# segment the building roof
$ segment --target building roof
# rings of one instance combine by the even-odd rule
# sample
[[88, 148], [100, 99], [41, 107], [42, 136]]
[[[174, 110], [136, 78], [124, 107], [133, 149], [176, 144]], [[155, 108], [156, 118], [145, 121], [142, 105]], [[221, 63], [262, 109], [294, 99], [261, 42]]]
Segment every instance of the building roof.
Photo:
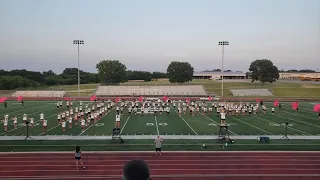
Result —
[[[221, 76], [222, 72], [194, 72], [193, 76]], [[242, 72], [223, 72], [223, 75], [226, 76], [246, 76], [246, 74]]]

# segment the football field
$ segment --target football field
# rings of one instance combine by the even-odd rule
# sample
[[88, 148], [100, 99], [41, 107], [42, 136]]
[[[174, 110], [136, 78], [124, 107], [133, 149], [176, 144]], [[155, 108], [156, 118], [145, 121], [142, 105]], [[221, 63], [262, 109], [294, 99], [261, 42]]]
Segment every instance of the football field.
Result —
[[[265, 103], [268, 109], [266, 116], [259, 112], [257, 115], [235, 116], [227, 116], [227, 122], [229, 125], [230, 135], [284, 135], [285, 131], [285, 123], [288, 122], [288, 135], [320, 135], [320, 121], [318, 118], [318, 114], [313, 112], [312, 109], [315, 103], [305, 102], [299, 104], [299, 113], [297, 114], [291, 108], [291, 103], [282, 103], [282, 109], [275, 108], [275, 115], [271, 114], [272, 103]], [[198, 114], [193, 117], [188, 114], [178, 116], [176, 109], [172, 107], [169, 115], [165, 114], [159, 115], [130, 115], [125, 111], [121, 119], [121, 135], [199, 135], [217, 135], [219, 131], [220, 118], [214, 113], [207, 115]], [[23, 108], [19, 102], [9, 101], [8, 108], [0, 105], [0, 116], [2, 120], [6, 113], [11, 119], [15, 114], [18, 118], [18, 126], [15, 130], [13, 126], [13, 121], [10, 120], [7, 133], [4, 132], [3, 124], [1, 122], [0, 132], [0, 136], [26, 136], [26, 127], [22, 121], [22, 115], [27, 114], [28, 118], [32, 117], [36, 120], [34, 128], [29, 128], [29, 134], [33, 136], [57, 135], [63, 135], [61, 126], [57, 122], [57, 113], [67, 109], [64, 107], [60, 108], [56, 108], [56, 102], [44, 101], [26, 101]], [[83, 133], [80, 125], [74, 126], [70, 130], [67, 125], [65, 135], [74, 136], [110, 136], [115, 123], [115, 110], [111, 110], [100, 120], [94, 124], [88, 125]], [[47, 134], [43, 133], [43, 128], [39, 121], [40, 113], [44, 113], [45, 117], [48, 121]]]

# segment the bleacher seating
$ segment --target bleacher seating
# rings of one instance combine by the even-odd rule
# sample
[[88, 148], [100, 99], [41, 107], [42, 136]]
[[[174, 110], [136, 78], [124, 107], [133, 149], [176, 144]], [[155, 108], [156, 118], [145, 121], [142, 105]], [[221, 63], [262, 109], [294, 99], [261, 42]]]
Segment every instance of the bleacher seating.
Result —
[[235, 90], [230, 90], [233, 96], [273, 96], [272, 92], [268, 89], [233, 89]]
[[167, 95], [184, 96], [206, 96], [207, 94], [203, 86], [201, 85], [178, 85], [174, 86], [99, 86], [95, 93], [95, 95], [100, 96], [130, 96], [134, 95], [155, 96]]
[[64, 96], [66, 93], [66, 91], [18, 91], [14, 92], [11, 96], [16, 97], [20, 96], [27, 97], [64, 97]]

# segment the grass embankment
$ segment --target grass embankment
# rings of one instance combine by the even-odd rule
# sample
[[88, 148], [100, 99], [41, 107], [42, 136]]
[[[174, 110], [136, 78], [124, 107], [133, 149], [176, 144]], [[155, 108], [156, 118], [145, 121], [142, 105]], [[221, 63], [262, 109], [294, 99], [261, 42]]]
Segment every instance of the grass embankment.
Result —
[[[268, 83], [263, 85], [259, 82], [252, 83], [248, 81], [239, 80], [239, 82], [231, 81], [233, 82], [224, 81], [224, 96], [228, 97], [232, 97], [232, 94], [230, 92], [231, 89], [259, 89], [259, 88], [271, 90], [275, 97], [280, 97], [319, 97], [320, 93], [320, 84], [306, 84], [302, 82], [301, 83], [279, 82], [272, 83], [272, 84]], [[221, 81], [209, 80], [198, 80], [196, 79], [187, 84], [204, 85], [208, 93], [213, 93], [219, 96], [221, 95]], [[76, 85], [67, 85], [63, 86], [54, 86], [46, 88], [46, 90], [59, 90], [59, 89], [67, 91], [67, 96], [77, 96], [77, 92], [78, 86]], [[120, 85], [179, 85], [177, 84], [171, 84], [167, 81], [152, 81], [148, 82], [129, 82], [123, 83]], [[96, 88], [98, 84], [81, 84], [80, 89], [83, 91], [79, 94], [82, 96], [88, 96], [93, 93]]]
[[[185, 151], [189, 150], [198, 151], [264, 151], [320, 151], [320, 140], [270, 140], [270, 143], [266, 144], [262, 144], [255, 140], [236, 140], [234, 144], [229, 144], [226, 147], [224, 143], [216, 143], [216, 140], [166, 140], [163, 145], [163, 150], [168, 151]], [[152, 151], [154, 148], [154, 144], [152, 144], [152, 140], [125, 140], [125, 144], [119, 144], [119, 140], [112, 140], [68, 141], [32, 141], [1, 141], [0, 151], [4, 152], [9, 151], [19, 152], [30, 151], [73, 151], [76, 145], [80, 145], [84, 151]], [[202, 144], [206, 144], [208, 148], [206, 149], [201, 148]]]
[[[239, 82], [231, 81], [233, 82], [224, 81], [224, 96], [231, 97], [233, 96], [230, 92], [231, 89], [267, 89], [271, 90], [274, 95], [278, 97], [319, 97], [320, 93], [320, 84], [306, 84], [302, 82], [301, 83], [279, 82], [272, 83], [272, 84], [268, 83], [263, 85], [259, 82], [252, 83], [248, 81], [239, 80]], [[209, 80], [198, 80], [194, 79], [190, 84], [195, 84], [204, 85], [208, 93], [214, 93], [217, 95], [221, 95], [221, 81]], [[170, 85], [168, 81], [159, 81], [161, 82], [154, 81], [149, 82], [129, 82], [122, 84], [125, 85], [127, 84], [132, 85]]]

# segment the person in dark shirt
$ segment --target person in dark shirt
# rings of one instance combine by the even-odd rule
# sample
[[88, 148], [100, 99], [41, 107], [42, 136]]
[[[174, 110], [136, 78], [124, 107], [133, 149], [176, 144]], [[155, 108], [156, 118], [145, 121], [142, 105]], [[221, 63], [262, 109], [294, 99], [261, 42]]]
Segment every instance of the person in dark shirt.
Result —
[[133, 161], [129, 161], [124, 167], [123, 172], [123, 176], [124, 180], [151, 180], [150, 175], [150, 170], [148, 164], [142, 160], [131, 160]]

